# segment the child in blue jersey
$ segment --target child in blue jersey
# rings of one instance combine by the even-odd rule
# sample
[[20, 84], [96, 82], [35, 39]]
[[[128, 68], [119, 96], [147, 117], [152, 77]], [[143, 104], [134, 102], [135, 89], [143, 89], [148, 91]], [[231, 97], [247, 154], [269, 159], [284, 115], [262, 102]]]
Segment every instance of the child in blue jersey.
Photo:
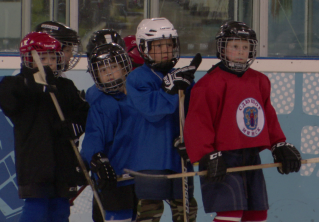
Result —
[[[134, 129], [135, 118], [134, 109], [128, 106], [125, 88], [125, 81], [126, 75], [132, 70], [131, 62], [125, 50], [117, 44], [112, 43], [101, 45], [95, 48], [92, 52], [89, 62], [89, 71], [97, 87], [102, 93], [97, 96], [90, 105], [89, 113], [87, 119], [87, 124], [86, 133], [82, 145], [81, 155], [86, 163], [90, 166], [91, 171], [94, 173], [102, 203], [105, 210], [105, 221], [123, 221], [128, 222], [134, 220], [135, 216], [137, 201], [134, 190], [133, 180], [117, 182], [117, 175], [123, 175], [123, 168], [132, 168], [130, 157], [131, 144], [132, 129]], [[94, 221], [98, 221], [98, 215], [93, 213]]]
[[[139, 132], [134, 132], [133, 142], [132, 163], [132, 170], [150, 174], [172, 174], [181, 172], [181, 155], [187, 159], [186, 151], [182, 149], [178, 149], [173, 146], [175, 139], [180, 135], [179, 126], [179, 98], [177, 94], [179, 89], [185, 90], [189, 90], [193, 80], [196, 69], [193, 65], [184, 69], [172, 70], [179, 58], [179, 42], [177, 32], [169, 21], [165, 18], [156, 18], [152, 19], [144, 19], [138, 26], [136, 36], [136, 43], [141, 54], [145, 62], [143, 66], [137, 68], [128, 76], [126, 84], [129, 101], [137, 111], [136, 122], [136, 128]], [[182, 179], [166, 180], [156, 180], [143, 177], [135, 177], [135, 191], [139, 200], [137, 221], [159, 221], [164, 209], [163, 200], [169, 200], [173, 214], [173, 221], [183, 221], [182, 192]], [[190, 221], [196, 221], [197, 205], [196, 201], [193, 197], [193, 181], [190, 177], [189, 184]], [[143, 211], [148, 210], [148, 215]], [[189, 170], [193, 169], [189, 164]]]
[[[100, 29], [102, 30], [95, 31], [91, 36], [86, 47], [87, 51], [87, 53], [86, 51], [88, 61], [89, 63], [92, 52], [96, 47], [104, 44], [115, 43], [122, 47], [124, 49], [126, 48], [124, 40], [122, 38], [119, 33], [112, 29]], [[103, 94], [103, 91], [99, 90], [95, 83], [86, 91], [86, 100], [89, 104], [93, 103], [96, 98], [100, 95]]]

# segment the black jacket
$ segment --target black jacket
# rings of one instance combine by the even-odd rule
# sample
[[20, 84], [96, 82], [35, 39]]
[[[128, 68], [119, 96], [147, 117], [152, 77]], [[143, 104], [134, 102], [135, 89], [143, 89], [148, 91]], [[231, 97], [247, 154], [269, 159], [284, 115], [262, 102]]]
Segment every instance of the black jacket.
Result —
[[[35, 91], [26, 86], [23, 72], [16, 76], [4, 77], [0, 83], [0, 106], [5, 115], [8, 116], [14, 125], [15, 153], [15, 160], [18, 186], [20, 198], [49, 197], [70, 197], [69, 189], [76, 185], [76, 177], [75, 168], [78, 163], [71, 145], [68, 139], [62, 136], [57, 127], [61, 121], [49, 93]], [[88, 103], [81, 99], [75, 86], [71, 80], [64, 78], [56, 78], [56, 84], [57, 90], [55, 93], [59, 104], [66, 119], [85, 126], [87, 114], [89, 107]]]

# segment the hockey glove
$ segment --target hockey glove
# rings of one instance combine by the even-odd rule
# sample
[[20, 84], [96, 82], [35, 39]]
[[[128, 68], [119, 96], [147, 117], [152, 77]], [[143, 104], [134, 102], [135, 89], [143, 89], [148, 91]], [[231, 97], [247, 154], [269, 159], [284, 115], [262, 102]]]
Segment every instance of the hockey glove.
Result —
[[186, 150], [185, 143], [183, 143], [185, 142], [181, 143], [180, 138], [180, 136], [174, 140], [174, 146], [177, 150], [179, 154], [181, 157], [182, 158], [184, 159], [185, 163], [189, 162], [189, 160], [190, 162], [189, 157]]
[[188, 86], [190, 86], [192, 82], [194, 79], [194, 75], [202, 60], [201, 54], [197, 53], [194, 57], [189, 66], [186, 66], [180, 69], [177, 69], [172, 72], [165, 75], [163, 79], [162, 86], [163, 90], [169, 94], [173, 95], [178, 93], [178, 90], [186, 90]]
[[117, 176], [114, 170], [105, 154], [104, 154], [100, 152], [95, 154], [94, 154], [90, 163], [91, 171], [97, 174], [98, 178], [97, 184], [99, 189], [101, 190], [106, 189], [110, 190], [117, 187]]
[[219, 182], [223, 181], [226, 175], [227, 169], [227, 167], [222, 156], [222, 152], [220, 151], [214, 151], [210, 153], [203, 156], [199, 162], [199, 165], [203, 166], [203, 169], [207, 169], [207, 176], [206, 174], [207, 179], [211, 181], [212, 182]]
[[174, 71], [165, 75], [163, 79], [162, 86], [163, 90], [167, 93], [173, 95], [178, 93], [178, 90], [186, 90], [187, 87], [190, 86], [194, 78], [194, 74], [196, 70], [196, 66], [187, 66], [182, 68], [174, 70]]
[[65, 121], [60, 122], [60, 127], [61, 133], [64, 138], [75, 140], [74, 142], [78, 141], [78, 138], [83, 134], [85, 130], [84, 126], [79, 125], [81, 124], [73, 123], [69, 120], [65, 120]]
[[44, 66], [44, 68], [46, 75], [46, 81], [48, 85], [45, 85], [37, 83], [35, 79], [34, 74], [38, 72], [39, 71], [38, 68], [31, 69], [24, 66], [22, 66], [21, 71], [23, 74], [25, 78], [25, 83], [28, 88], [32, 91], [37, 92], [54, 92], [56, 91], [55, 80], [54, 74], [49, 66]]
[[282, 167], [278, 167], [277, 169], [279, 173], [284, 174], [288, 174], [291, 172], [297, 172], [300, 170], [301, 164], [301, 156], [299, 152], [294, 145], [284, 142], [280, 142], [282, 143], [278, 143], [273, 146], [272, 147], [272, 154], [274, 158], [274, 163], [280, 162], [282, 163]]

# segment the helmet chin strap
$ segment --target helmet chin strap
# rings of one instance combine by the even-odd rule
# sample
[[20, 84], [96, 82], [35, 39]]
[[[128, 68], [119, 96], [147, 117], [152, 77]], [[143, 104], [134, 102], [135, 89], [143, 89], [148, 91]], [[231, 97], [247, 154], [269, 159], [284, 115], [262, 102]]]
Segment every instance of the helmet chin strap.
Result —
[[241, 72], [245, 71], [248, 68], [247, 65], [248, 67], [247, 63], [241, 63], [237, 62], [227, 61], [227, 63], [228, 67], [234, 71]]
[[121, 89], [124, 85], [124, 82], [122, 78], [118, 78], [120, 79], [117, 79], [111, 82], [105, 83], [103, 84], [105, 89], [107, 89], [107, 93], [118, 93], [120, 88]]
[[175, 66], [177, 62], [175, 58], [171, 60], [166, 62], [156, 63], [150, 63], [146, 61], [145, 62], [148, 66], [157, 71], [159, 71], [163, 73], [165, 75]]

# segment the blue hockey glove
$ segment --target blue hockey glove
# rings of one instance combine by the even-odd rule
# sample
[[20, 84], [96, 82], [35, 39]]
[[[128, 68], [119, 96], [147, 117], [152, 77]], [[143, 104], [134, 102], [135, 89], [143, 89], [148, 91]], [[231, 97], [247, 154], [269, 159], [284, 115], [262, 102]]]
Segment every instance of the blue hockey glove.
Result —
[[299, 152], [294, 145], [285, 142], [281, 142], [274, 145], [271, 150], [274, 160], [275, 163], [280, 162], [282, 163], [282, 167], [278, 167], [277, 169], [279, 173], [284, 174], [288, 174], [291, 172], [297, 172], [300, 170], [301, 164], [301, 156]]

